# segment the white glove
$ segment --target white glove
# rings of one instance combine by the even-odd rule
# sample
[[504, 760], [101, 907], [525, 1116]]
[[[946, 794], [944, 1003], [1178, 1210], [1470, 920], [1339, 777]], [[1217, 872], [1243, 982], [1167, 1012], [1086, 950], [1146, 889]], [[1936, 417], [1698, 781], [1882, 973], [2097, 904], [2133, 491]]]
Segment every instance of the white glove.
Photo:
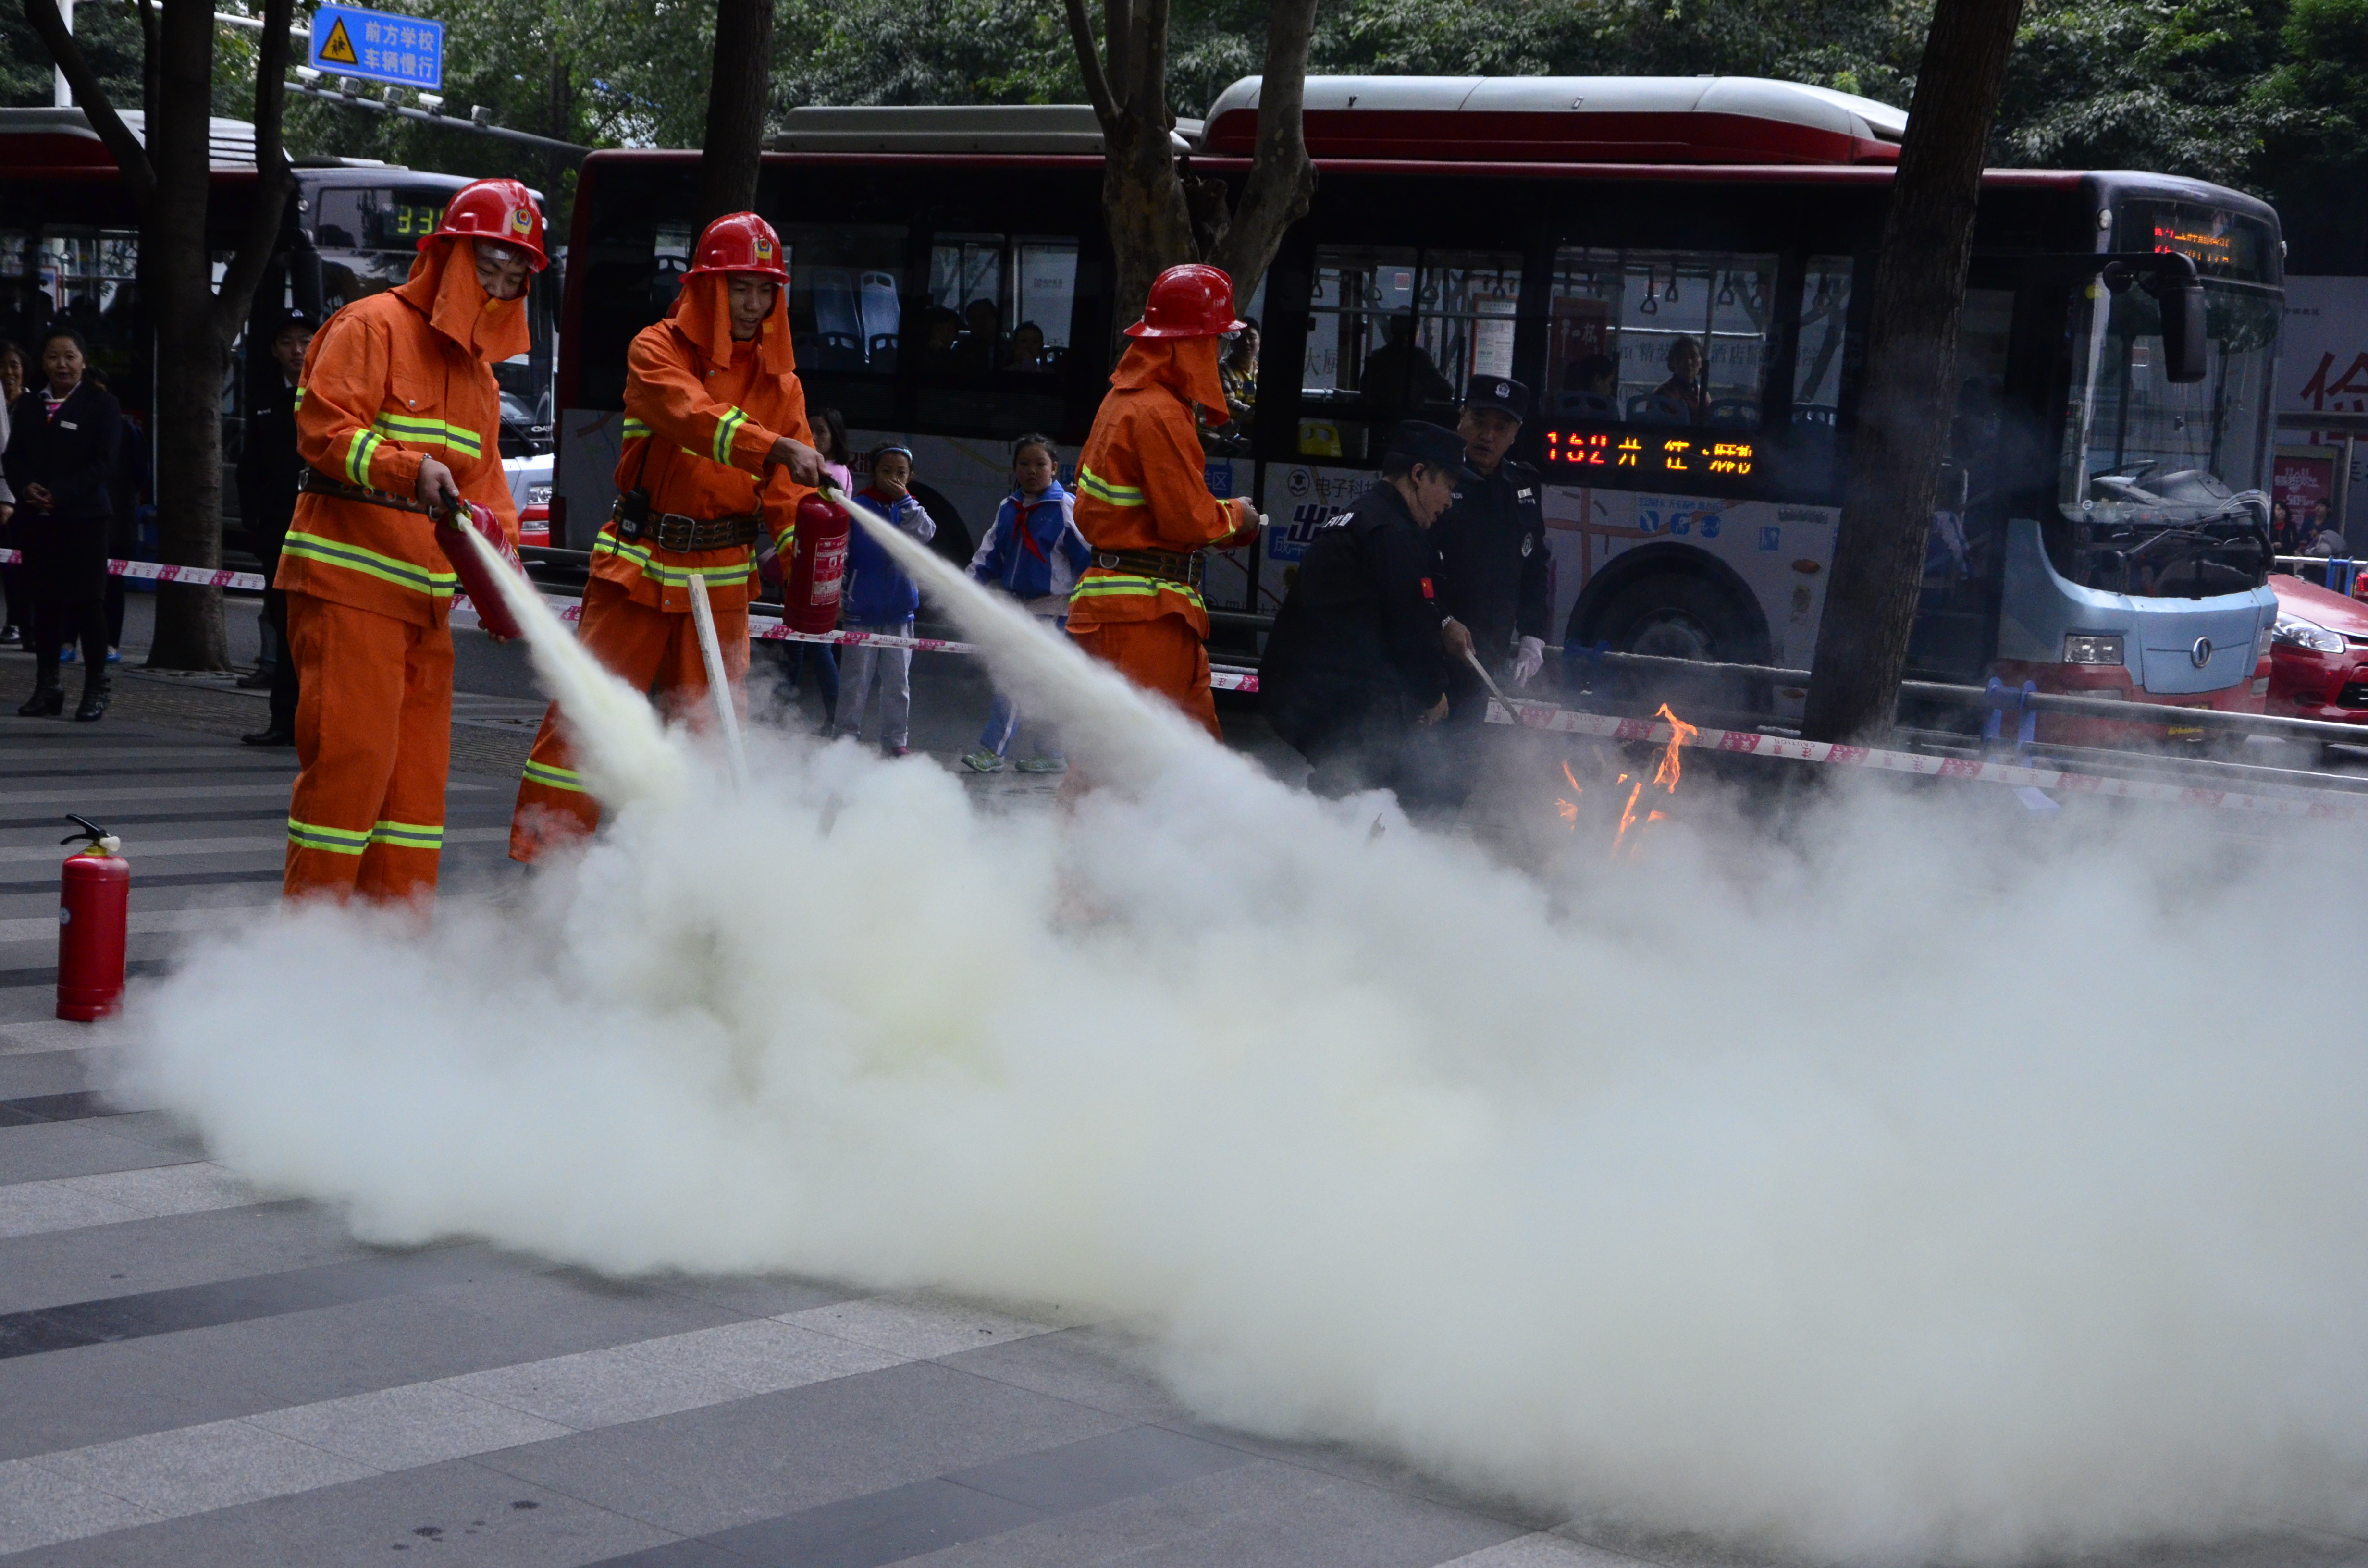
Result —
[[1508, 673], [1514, 684], [1526, 684], [1542, 670], [1544, 660], [1544, 645], [1542, 639], [1524, 635], [1520, 641], [1519, 648], [1510, 664]]

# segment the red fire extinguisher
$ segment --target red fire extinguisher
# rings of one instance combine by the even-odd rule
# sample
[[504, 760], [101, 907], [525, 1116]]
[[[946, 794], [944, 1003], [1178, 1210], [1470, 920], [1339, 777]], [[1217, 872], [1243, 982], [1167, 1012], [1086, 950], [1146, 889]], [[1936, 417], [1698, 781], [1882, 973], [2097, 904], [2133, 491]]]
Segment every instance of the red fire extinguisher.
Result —
[[790, 630], [807, 632], [827, 632], [837, 629], [851, 520], [846, 510], [814, 494], [802, 501], [797, 513], [792, 561], [783, 585], [783, 621]]
[[62, 878], [57, 1017], [90, 1023], [115, 1010], [121, 1002], [125, 982], [130, 864], [115, 853], [120, 841], [84, 817], [68, 815], [83, 831], [60, 841], [63, 845], [87, 840], [85, 846], [64, 860]]

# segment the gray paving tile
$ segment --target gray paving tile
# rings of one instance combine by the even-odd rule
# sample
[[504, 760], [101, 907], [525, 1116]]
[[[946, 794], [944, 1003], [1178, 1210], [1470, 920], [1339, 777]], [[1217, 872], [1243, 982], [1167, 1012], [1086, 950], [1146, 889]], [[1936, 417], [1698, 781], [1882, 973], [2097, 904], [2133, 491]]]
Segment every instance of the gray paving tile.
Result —
[[1144, 1422], [1183, 1422], [1190, 1414], [1149, 1369], [1138, 1341], [1109, 1326], [1071, 1329], [976, 1349], [945, 1358], [944, 1364], [965, 1372]]
[[0, 1128], [0, 1183], [37, 1180], [185, 1162], [193, 1156], [103, 1132], [91, 1122], [67, 1122]]
[[0, 1555], [79, 1539], [153, 1520], [157, 1517], [148, 1510], [86, 1485], [22, 1461], [0, 1462]]
[[827, 1282], [784, 1277], [741, 1276], [707, 1278], [669, 1275], [652, 1278], [643, 1281], [648, 1288], [750, 1316], [762, 1317], [781, 1316], [860, 1298], [864, 1292]]
[[106, 1134], [137, 1143], [176, 1153], [188, 1161], [205, 1158], [206, 1151], [197, 1131], [166, 1112], [152, 1110], [140, 1110], [95, 1119], [88, 1125]]
[[75, 1347], [42, 1355], [0, 1360], [0, 1459], [19, 1458], [252, 1414], [282, 1403], [193, 1352], [189, 1341], [199, 1335], [183, 1335]]
[[272, 1205], [130, 1221], [99, 1230], [13, 1236], [0, 1241], [0, 1313], [256, 1276], [371, 1256], [351, 1240], [339, 1218], [324, 1210], [291, 1205]]
[[484, 1471], [470, 1461], [461, 1460], [232, 1507], [39, 1551], [9, 1561], [9, 1568], [361, 1568], [442, 1561], [514, 1568], [563, 1568], [612, 1558], [668, 1540], [668, 1533], [577, 1499]]
[[570, 1434], [568, 1428], [464, 1393], [443, 1384], [416, 1384], [289, 1409], [261, 1413], [247, 1418], [249, 1424], [381, 1471], [410, 1469]]
[[1105, 1506], [1053, 1518], [915, 1561], [930, 1568], [1072, 1568], [1121, 1563], [1139, 1568], [1429, 1568], [1530, 1533], [1516, 1526], [1274, 1463], [1255, 1462], [1126, 1498]]
[[982, 1306], [931, 1299], [877, 1297], [849, 1301], [787, 1314], [780, 1321], [914, 1359], [931, 1358], [1053, 1332], [1059, 1324], [1021, 1318]]
[[1535, 1532], [1451, 1560], [1452, 1568], [1641, 1568], [1648, 1560], [1572, 1540], [1548, 1532]]
[[27, 997], [44, 1000], [50, 1005], [31, 1012], [0, 1012], [0, 1017], [14, 1019], [0, 1026], [0, 1058], [49, 1053], [96, 1045], [102, 1038], [99, 1026], [60, 1020], [54, 1017], [54, 986], [8, 987], [9, 992], [24, 992]]
[[903, 1358], [777, 1322], [757, 1320], [620, 1346], [618, 1353], [646, 1362], [671, 1375], [715, 1379], [746, 1393], [772, 1392], [900, 1365]]
[[250, 1187], [218, 1165], [200, 1163], [0, 1186], [0, 1239], [252, 1205], [259, 1199]]
[[88, 1448], [41, 1455], [31, 1463], [160, 1514], [171, 1516], [206, 1511], [298, 1490], [313, 1488], [377, 1474], [374, 1469], [234, 1420], [151, 1434]]
[[720, 1377], [664, 1364], [615, 1348], [557, 1358], [521, 1367], [495, 1369], [448, 1380], [446, 1387], [579, 1430], [605, 1427], [713, 1404], [742, 1396], [743, 1391]]
[[1128, 1426], [1121, 1420], [921, 1362], [483, 1457], [476, 1462], [607, 1505], [685, 1536], [701, 1536], [943, 1475], [1018, 1453], [1056, 1447]]
[[[91, 1078], [92, 1054], [89, 1051], [45, 1047], [0, 1055], [0, 1099], [71, 1092], [94, 1086]], [[5, 1052], [14, 1029], [0, 1028], [0, 1052]]]

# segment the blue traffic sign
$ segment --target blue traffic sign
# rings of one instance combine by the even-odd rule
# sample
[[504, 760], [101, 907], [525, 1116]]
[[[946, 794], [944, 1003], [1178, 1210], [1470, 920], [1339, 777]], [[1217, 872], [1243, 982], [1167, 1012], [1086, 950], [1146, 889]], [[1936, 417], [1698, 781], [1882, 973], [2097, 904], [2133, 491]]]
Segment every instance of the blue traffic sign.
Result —
[[321, 72], [432, 91], [441, 88], [445, 27], [438, 21], [341, 5], [317, 6], [312, 20], [310, 64]]

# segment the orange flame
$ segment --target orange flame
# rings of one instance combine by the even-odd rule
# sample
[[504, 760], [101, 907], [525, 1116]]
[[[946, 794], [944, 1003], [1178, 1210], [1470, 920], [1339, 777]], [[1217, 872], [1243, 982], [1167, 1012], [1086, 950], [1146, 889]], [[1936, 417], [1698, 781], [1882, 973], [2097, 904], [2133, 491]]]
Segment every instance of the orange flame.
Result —
[[1652, 781], [1672, 794], [1678, 786], [1682, 769], [1680, 748], [1699, 734], [1699, 727], [1680, 721], [1665, 702], [1659, 707], [1656, 716], [1669, 723], [1671, 733]]
[[1637, 821], [1635, 807], [1644, 787], [1642, 780], [1633, 786], [1622, 812], [1611, 851], [1613, 855], [1617, 855], [1629, 830]]

